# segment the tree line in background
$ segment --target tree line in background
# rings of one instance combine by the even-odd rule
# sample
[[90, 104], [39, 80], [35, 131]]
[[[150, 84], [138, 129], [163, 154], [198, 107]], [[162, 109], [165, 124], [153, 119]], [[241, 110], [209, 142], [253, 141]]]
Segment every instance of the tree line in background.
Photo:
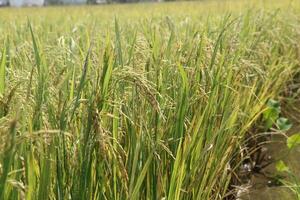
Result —
[[54, 5], [74, 4], [101, 4], [120, 3], [125, 3], [144, 2], [153, 2], [172, 1], [176, 1], [174, 0], [0, 0], [0, 6], [11, 6], [15, 7], [30, 6], [35, 6]]

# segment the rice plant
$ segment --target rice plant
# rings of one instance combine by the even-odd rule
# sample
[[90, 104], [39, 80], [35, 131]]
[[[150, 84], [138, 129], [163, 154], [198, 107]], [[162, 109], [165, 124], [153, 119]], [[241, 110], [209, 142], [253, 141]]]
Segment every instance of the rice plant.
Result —
[[260, 118], [269, 99], [277, 97], [285, 85], [299, 70], [299, 52], [300, 26], [297, 2], [271, 2], [261, 5], [260, 1], [246, 2], [220, 2], [125, 5], [115, 5], [99, 7], [28, 8], [23, 10], [9, 9], [0, 9], [0, 42], [1, 46], [0, 77], [0, 199], [197, 199], [201, 200], [229, 198], [234, 193], [231, 181], [240, 163], [240, 153], [245, 135]]

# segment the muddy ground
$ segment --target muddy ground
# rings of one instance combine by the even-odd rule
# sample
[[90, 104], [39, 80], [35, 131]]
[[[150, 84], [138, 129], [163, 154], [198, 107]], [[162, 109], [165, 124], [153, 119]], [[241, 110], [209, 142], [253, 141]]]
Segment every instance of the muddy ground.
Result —
[[[274, 178], [277, 174], [277, 177], [282, 175], [284, 178], [285, 174], [279, 174], [276, 169], [275, 164], [277, 160], [283, 160], [295, 175], [300, 179], [300, 146], [297, 147], [291, 150], [288, 149], [286, 145], [286, 138], [281, 135], [272, 135], [269, 142], [263, 146], [268, 158], [273, 161], [272, 163], [260, 171], [260, 173], [254, 173], [252, 174], [248, 184], [243, 185], [244, 189], [243, 193], [240, 198], [242, 200], [297, 200], [297, 197], [287, 188], [279, 184], [281, 183], [276, 181], [279, 179]], [[290, 119], [294, 126], [289, 130], [287, 134], [290, 135], [297, 133], [300, 133], [300, 102], [298, 101], [291, 105], [283, 107], [283, 114]]]

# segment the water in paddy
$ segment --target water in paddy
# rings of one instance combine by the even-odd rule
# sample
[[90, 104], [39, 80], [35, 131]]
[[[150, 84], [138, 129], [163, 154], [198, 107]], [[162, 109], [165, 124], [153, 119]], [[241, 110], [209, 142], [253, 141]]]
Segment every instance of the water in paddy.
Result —
[[[297, 200], [297, 197], [287, 188], [275, 184], [276, 182], [274, 178], [270, 178], [276, 174], [275, 162], [262, 170], [262, 174], [258, 174], [252, 175], [249, 185], [244, 185], [244, 190], [241, 195], [240, 200]], [[286, 139], [282, 136], [278, 135], [274, 135], [271, 139], [271, 143], [265, 145], [265, 147], [267, 154], [276, 160], [283, 160], [295, 175], [300, 179], [300, 145], [290, 151], [286, 145]], [[293, 127], [289, 130], [288, 135], [291, 135], [295, 133], [300, 133], [300, 115], [298, 112], [293, 114], [293, 117], [289, 117], [293, 123]], [[300, 108], [300, 104], [296, 107]]]

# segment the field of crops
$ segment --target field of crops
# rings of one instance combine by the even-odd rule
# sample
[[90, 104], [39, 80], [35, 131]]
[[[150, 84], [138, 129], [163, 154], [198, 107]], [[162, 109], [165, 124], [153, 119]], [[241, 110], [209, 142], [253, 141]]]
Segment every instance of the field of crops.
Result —
[[216, 1], [118, 5], [73, 7], [26, 8], [22, 9], [0, 8], [0, 199], [10, 200], [19, 199], [71, 199], [94, 200], [98, 199], [165, 200], [193, 199], [204, 200], [233, 198], [237, 172], [243, 158], [242, 152], [245, 136], [260, 120], [269, 98], [276, 99], [287, 83], [299, 72], [300, 50], [300, 1]]

